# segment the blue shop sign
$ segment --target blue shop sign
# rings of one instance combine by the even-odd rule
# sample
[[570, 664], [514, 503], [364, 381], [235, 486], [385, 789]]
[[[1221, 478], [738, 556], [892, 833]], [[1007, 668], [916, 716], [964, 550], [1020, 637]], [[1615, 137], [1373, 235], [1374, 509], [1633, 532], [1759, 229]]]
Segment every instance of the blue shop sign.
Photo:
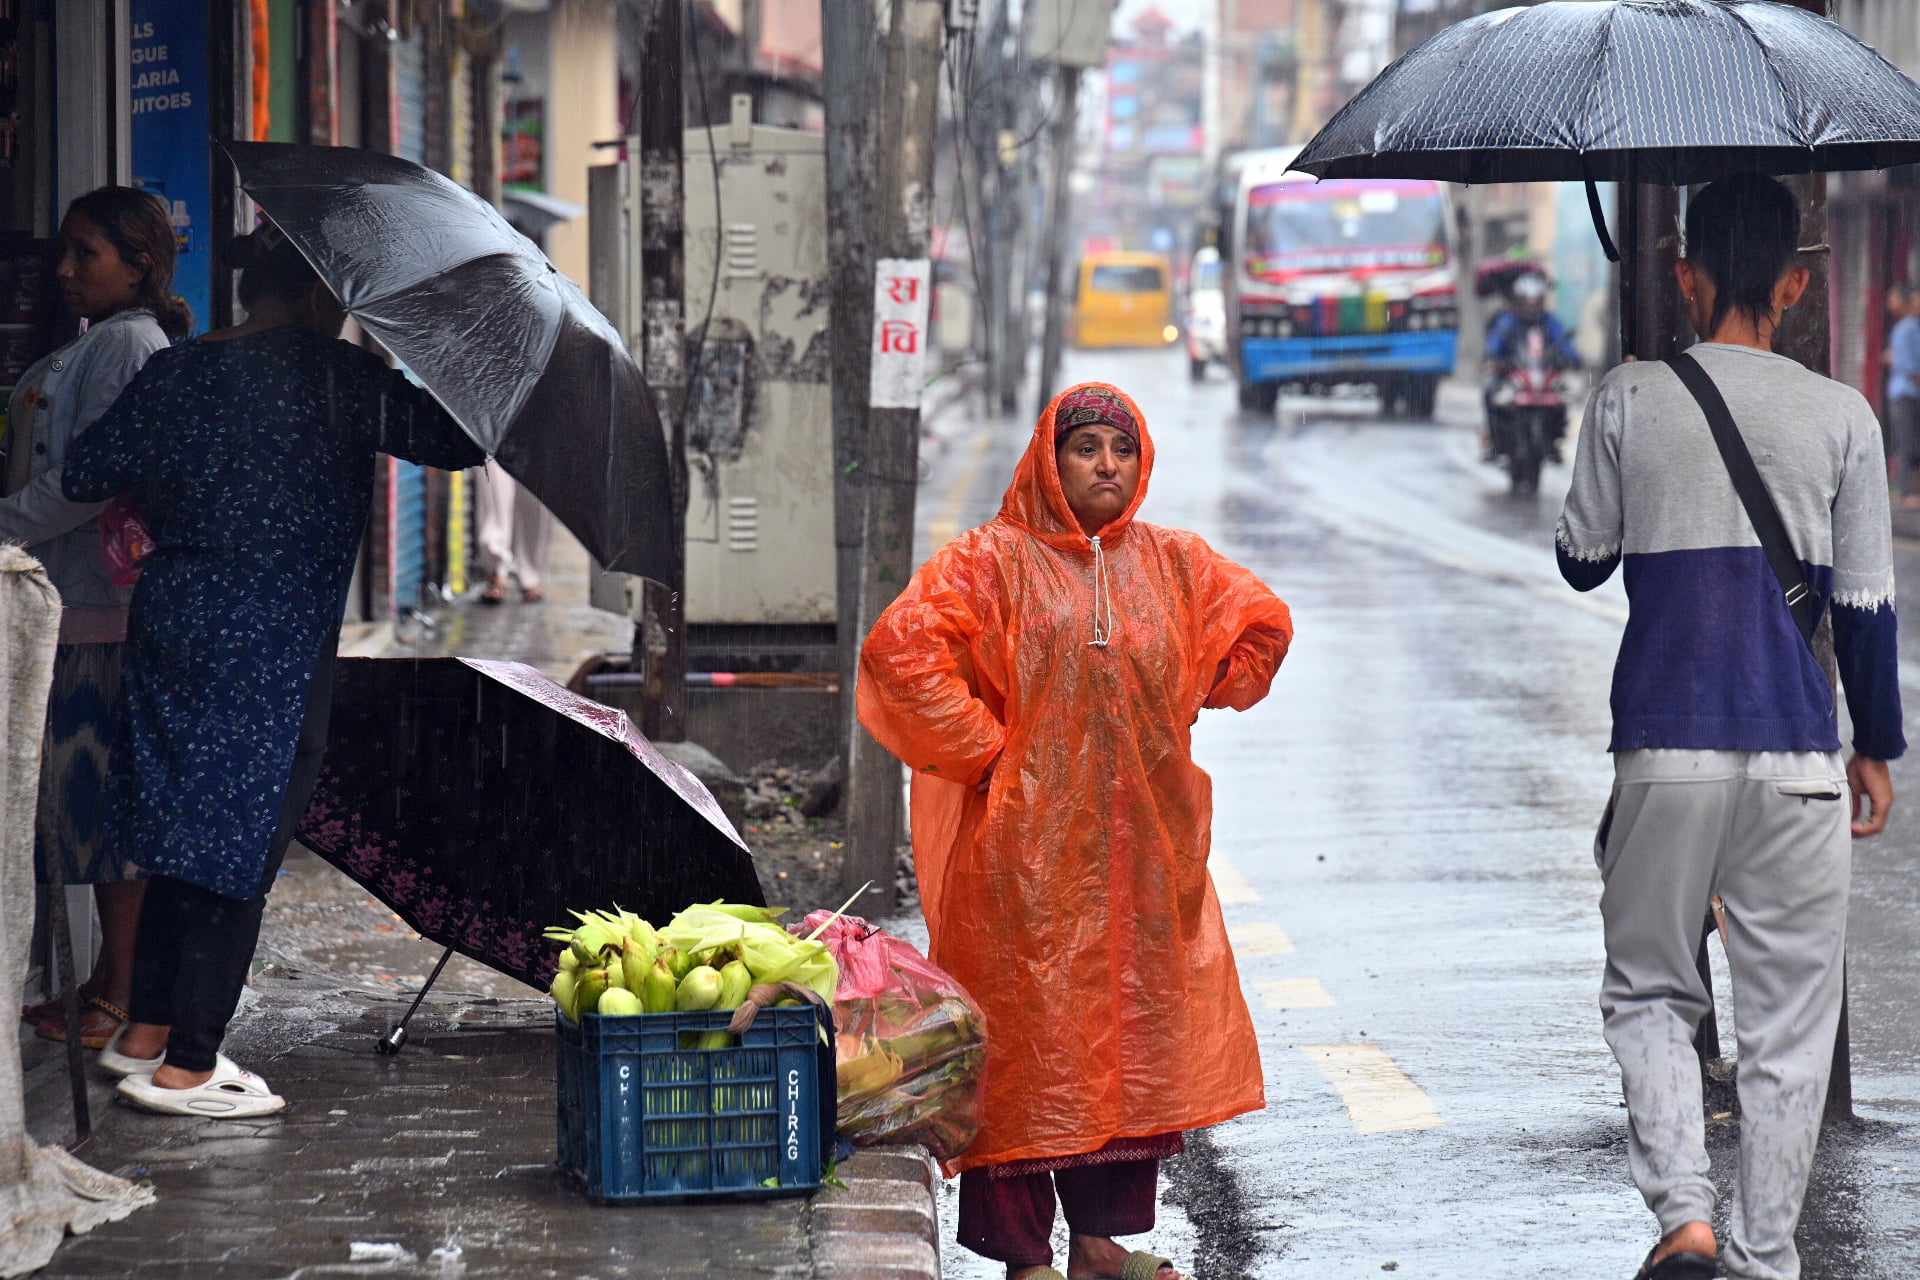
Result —
[[132, 0], [130, 7], [130, 93], [132, 169], [135, 184], [154, 193], [167, 203], [179, 250], [174, 289], [192, 306], [195, 331], [204, 331], [212, 317], [213, 277], [209, 7], [205, 0]]

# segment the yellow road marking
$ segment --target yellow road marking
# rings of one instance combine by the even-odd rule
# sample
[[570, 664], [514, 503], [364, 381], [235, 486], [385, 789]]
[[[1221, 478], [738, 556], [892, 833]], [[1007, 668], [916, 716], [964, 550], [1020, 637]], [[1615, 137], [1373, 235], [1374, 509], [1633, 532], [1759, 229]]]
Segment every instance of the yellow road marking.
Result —
[[991, 432], [982, 430], [975, 435], [969, 456], [948, 492], [939, 512], [928, 524], [929, 542], [937, 548], [952, 540], [959, 533], [958, 523], [962, 509], [966, 503], [985, 464], [993, 437]]
[[1260, 981], [1256, 987], [1265, 1008], [1275, 1011], [1334, 1007], [1336, 1001], [1317, 978], [1294, 978]]
[[1222, 905], [1249, 905], [1260, 902], [1260, 895], [1242, 873], [1231, 862], [1215, 853], [1208, 862], [1218, 898]]
[[1228, 925], [1229, 938], [1236, 954], [1243, 957], [1274, 957], [1292, 953], [1295, 949], [1290, 937], [1279, 926], [1266, 922], [1247, 922]]
[[1444, 1123], [1427, 1094], [1407, 1076], [1383, 1049], [1371, 1044], [1302, 1046], [1327, 1081], [1339, 1092], [1357, 1132], [1364, 1134], [1415, 1131], [1439, 1127]]

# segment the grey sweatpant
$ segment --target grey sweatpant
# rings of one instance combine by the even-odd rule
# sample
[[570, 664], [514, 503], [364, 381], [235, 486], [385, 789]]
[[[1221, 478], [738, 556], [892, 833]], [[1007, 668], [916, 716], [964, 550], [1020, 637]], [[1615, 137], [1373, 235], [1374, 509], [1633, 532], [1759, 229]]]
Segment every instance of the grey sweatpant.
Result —
[[1616, 755], [1616, 786], [1596, 852], [1604, 880], [1602, 903], [1607, 962], [1601, 997], [1606, 1037], [1620, 1065], [1629, 1112], [1631, 1173], [1665, 1234], [1690, 1221], [1711, 1221], [1715, 1197], [1705, 1145], [1701, 1078], [1691, 1037], [1710, 1006], [1694, 962], [1711, 896], [1724, 898], [1735, 1004], [1741, 1113], [1739, 1192], [1723, 1263], [1726, 1275], [1754, 1280], [1797, 1280], [1801, 1268], [1793, 1239], [1819, 1134], [1841, 1002], [1850, 863], [1849, 809], [1844, 768], [1838, 755], [1639, 750]]

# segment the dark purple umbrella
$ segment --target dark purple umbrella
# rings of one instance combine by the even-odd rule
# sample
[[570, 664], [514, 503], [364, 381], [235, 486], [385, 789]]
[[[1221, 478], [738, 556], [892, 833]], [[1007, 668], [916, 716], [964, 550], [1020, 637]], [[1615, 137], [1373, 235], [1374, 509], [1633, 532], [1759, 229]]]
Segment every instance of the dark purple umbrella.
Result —
[[458, 658], [339, 660], [328, 750], [314, 798], [300, 828], [300, 840], [385, 903], [427, 938], [540, 989], [551, 981], [558, 948], [541, 937], [547, 926], [573, 923], [568, 910], [625, 907], [660, 924], [694, 901], [765, 902], [750, 853], [703, 784], [647, 741], [622, 712], [574, 694], [524, 664]]

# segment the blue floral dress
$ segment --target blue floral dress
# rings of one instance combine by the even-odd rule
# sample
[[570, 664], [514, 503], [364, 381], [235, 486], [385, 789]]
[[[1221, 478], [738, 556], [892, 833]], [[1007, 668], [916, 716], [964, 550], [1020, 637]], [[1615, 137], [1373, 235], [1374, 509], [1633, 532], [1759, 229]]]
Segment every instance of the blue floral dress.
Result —
[[156, 542], [132, 599], [115, 770], [132, 856], [148, 874], [176, 878], [235, 899], [258, 895], [319, 658], [339, 623], [370, 507], [377, 451], [449, 470], [479, 465], [484, 454], [427, 393], [363, 349], [293, 327], [226, 341], [196, 341], [156, 354], [109, 411], [77, 439], [65, 463], [63, 491], [76, 502], [130, 497]]

